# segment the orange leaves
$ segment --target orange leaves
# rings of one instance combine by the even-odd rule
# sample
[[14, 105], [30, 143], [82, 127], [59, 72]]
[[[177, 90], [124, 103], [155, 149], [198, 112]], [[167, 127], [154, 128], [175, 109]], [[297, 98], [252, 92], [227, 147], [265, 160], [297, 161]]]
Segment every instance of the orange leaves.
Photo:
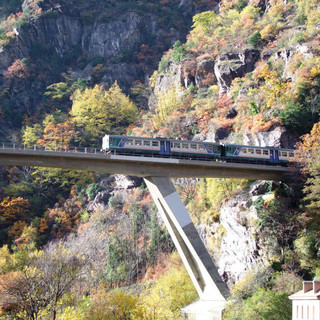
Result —
[[298, 142], [296, 146], [297, 152], [296, 157], [297, 155], [297, 161], [305, 165], [308, 165], [313, 160], [313, 156], [317, 154], [319, 152], [320, 148], [320, 123], [316, 123], [313, 127], [310, 133], [311, 134], [306, 134], [301, 137], [301, 142]]
[[0, 276], [0, 297], [1, 295], [0, 304], [0, 310], [7, 311], [11, 311], [16, 309], [20, 309], [20, 302], [19, 295], [15, 296], [10, 293], [14, 292], [18, 292], [19, 287], [21, 289], [22, 280], [22, 276], [21, 272], [10, 272], [8, 273]]
[[28, 67], [19, 59], [18, 59], [13, 62], [13, 63], [7, 70], [4, 74], [4, 76], [7, 80], [22, 79], [27, 79], [30, 75], [30, 71]]
[[72, 140], [76, 139], [79, 134], [75, 131], [73, 121], [67, 119], [66, 121], [61, 123], [55, 124], [53, 122], [49, 122], [45, 128], [44, 127], [43, 138], [38, 140], [36, 144], [44, 145], [48, 146], [52, 148], [67, 148]]
[[30, 204], [28, 200], [21, 197], [13, 198], [12, 199], [9, 197], [5, 197], [1, 203], [0, 204], [0, 217], [4, 218], [5, 223], [10, 224], [18, 220], [24, 220], [29, 213], [30, 215]]

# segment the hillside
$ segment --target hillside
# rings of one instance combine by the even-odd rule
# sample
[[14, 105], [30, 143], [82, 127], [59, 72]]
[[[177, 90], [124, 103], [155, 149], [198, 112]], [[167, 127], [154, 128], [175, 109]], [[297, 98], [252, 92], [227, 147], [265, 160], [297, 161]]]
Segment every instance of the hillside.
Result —
[[[299, 152], [296, 159], [302, 170], [289, 183], [227, 179], [176, 179], [174, 183], [216, 265], [233, 293], [223, 319], [291, 319], [288, 295], [298, 290], [302, 280], [319, 277], [319, 189], [319, 101], [320, 77], [319, 26], [320, 2], [315, 0], [288, 0], [170, 1], [124, 1], [10, 0], [1, 5], [0, 64], [0, 131], [2, 140], [13, 141], [31, 147], [36, 144], [50, 149], [87, 146], [100, 147], [104, 133], [157, 136], [228, 143], [297, 148]], [[173, 244], [141, 179], [53, 169], [14, 167], [0, 167], [0, 319], [33, 319], [38, 316], [44, 319], [180, 319], [180, 308], [196, 298], [196, 293], [178, 257], [173, 254]], [[60, 270], [65, 276], [64, 291], [58, 292]], [[33, 301], [33, 309], [23, 301]]]
[[195, 12], [209, 7], [209, 1], [182, 1], [178, 3], [174, 1], [153, 2], [143, 1], [95, 1], [32, 0], [18, 1], [6, 1], [1, 9], [3, 14], [11, 12], [8, 18], [2, 20], [0, 28], [0, 44], [2, 48], [0, 54], [1, 97], [2, 105], [1, 119], [2, 127], [6, 129], [3, 134], [24, 124], [41, 120], [47, 112], [52, 112], [57, 108], [66, 111], [70, 106], [69, 98], [71, 94], [65, 88], [59, 101], [50, 102], [45, 94], [49, 85], [63, 82], [71, 87], [74, 82], [82, 81], [88, 85], [100, 83], [110, 86], [117, 80], [122, 89], [128, 94], [135, 81], [143, 81], [154, 69], [164, 51], [168, 49], [176, 39], [184, 39], [190, 27], [192, 16]]

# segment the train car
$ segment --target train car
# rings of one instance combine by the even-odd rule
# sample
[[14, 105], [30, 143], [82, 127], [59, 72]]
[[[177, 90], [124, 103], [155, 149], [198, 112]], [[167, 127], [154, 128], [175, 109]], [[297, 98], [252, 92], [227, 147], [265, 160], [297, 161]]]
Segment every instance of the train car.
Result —
[[138, 155], [151, 156], [158, 155], [168, 157], [172, 157], [194, 159], [201, 159], [210, 160], [219, 159], [234, 162], [252, 162], [259, 163], [282, 164], [287, 164], [290, 158], [294, 157], [294, 149], [285, 149], [270, 147], [263, 147], [242, 145], [230, 144], [223, 145], [215, 143], [200, 141], [177, 140], [165, 138], [148, 138], [127, 136], [115, 135], [104, 135], [102, 145], [102, 150], [119, 154]]
[[177, 140], [164, 138], [149, 138], [113, 135], [104, 135], [102, 143], [102, 150], [105, 151], [107, 150], [115, 153], [132, 154], [139, 154], [152, 155], [156, 154], [164, 156], [189, 157], [206, 158], [220, 158], [222, 146], [218, 144], [200, 141]]
[[292, 159], [294, 156], [294, 150], [292, 149], [279, 148], [269, 147], [265, 147], [242, 145], [237, 145], [231, 144], [229, 145], [225, 145], [225, 154], [226, 158], [236, 161], [239, 160], [246, 160], [252, 162], [252, 161], [257, 162], [279, 163], [281, 164], [288, 163], [290, 158]]

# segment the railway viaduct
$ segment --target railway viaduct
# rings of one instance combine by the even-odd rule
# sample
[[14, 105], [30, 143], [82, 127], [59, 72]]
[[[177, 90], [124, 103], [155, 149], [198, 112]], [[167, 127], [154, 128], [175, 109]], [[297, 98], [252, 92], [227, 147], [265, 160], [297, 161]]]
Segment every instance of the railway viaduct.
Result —
[[214, 320], [221, 319], [228, 294], [228, 289], [220, 276], [171, 180], [171, 178], [188, 177], [245, 178], [255, 180], [276, 180], [280, 181], [287, 180], [292, 173], [293, 168], [256, 164], [221, 162], [211, 161], [165, 158], [117, 155], [109, 155], [85, 148], [84, 150], [74, 150], [70, 152], [20, 149], [14, 147], [10, 148], [3, 147], [0, 151], [0, 165], [35, 166], [50, 167], [105, 172], [113, 174], [122, 174], [143, 177], [189, 274], [199, 295], [199, 300], [184, 309], [189, 319]]

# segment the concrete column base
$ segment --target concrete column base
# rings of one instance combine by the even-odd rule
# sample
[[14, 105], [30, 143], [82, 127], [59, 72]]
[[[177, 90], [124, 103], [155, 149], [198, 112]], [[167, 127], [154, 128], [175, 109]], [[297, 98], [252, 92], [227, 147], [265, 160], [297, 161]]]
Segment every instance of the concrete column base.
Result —
[[211, 300], [213, 301], [207, 300], [198, 300], [193, 303], [183, 308], [181, 311], [184, 317], [184, 319], [191, 320], [221, 320], [222, 318], [222, 313], [225, 308], [226, 304], [226, 302]]

